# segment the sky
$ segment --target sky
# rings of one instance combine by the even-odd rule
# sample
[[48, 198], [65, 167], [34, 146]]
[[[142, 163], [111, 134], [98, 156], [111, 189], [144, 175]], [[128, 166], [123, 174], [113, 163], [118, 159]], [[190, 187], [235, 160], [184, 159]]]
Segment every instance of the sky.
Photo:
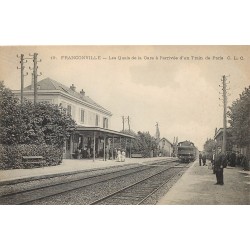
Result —
[[[23, 54], [27, 57], [36, 52], [42, 61], [38, 63], [38, 72], [42, 72], [42, 76], [38, 76], [38, 81], [49, 77], [69, 87], [73, 83], [76, 87], [76, 91], [84, 90], [86, 94], [113, 114], [111, 122], [111, 129], [120, 131], [122, 127], [122, 116], [130, 117], [131, 129], [135, 131], [149, 131], [154, 137], [156, 130], [156, 123], [159, 124], [161, 138], [165, 136], [171, 143], [178, 135], [178, 141], [191, 140], [201, 151], [207, 138], [213, 138], [215, 129], [223, 126], [223, 114], [222, 101], [220, 101], [221, 83], [222, 76], [226, 75], [229, 89], [228, 104], [229, 106], [250, 83], [250, 74], [249, 70], [250, 58], [250, 46], [179, 46], [174, 46], [0, 46], [0, 80], [4, 80], [5, 86], [13, 90], [20, 89], [20, 71], [16, 68], [20, 65], [18, 55]], [[31, 84], [31, 74], [32, 60], [27, 60], [25, 71], [29, 73], [25, 78], [25, 87]], [[125, 130], [129, 125], [125, 123]]]

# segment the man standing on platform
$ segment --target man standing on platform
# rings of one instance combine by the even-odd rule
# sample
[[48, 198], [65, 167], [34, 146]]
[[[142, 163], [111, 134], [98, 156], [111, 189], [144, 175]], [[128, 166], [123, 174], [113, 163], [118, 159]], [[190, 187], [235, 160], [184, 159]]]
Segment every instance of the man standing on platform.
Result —
[[201, 166], [202, 162], [202, 155], [200, 151], [199, 156], [199, 166]]
[[215, 161], [215, 150], [213, 150], [212, 158], [211, 162], [213, 171], [213, 174], [215, 174], [215, 169], [214, 165]]
[[232, 152], [230, 156], [231, 167], [235, 167], [236, 165], [236, 153], [234, 152]]
[[203, 166], [207, 165], [206, 164], [206, 155], [204, 151], [202, 157]]
[[214, 184], [216, 185], [224, 185], [223, 170], [227, 165], [227, 160], [225, 155], [221, 152], [221, 148], [218, 148], [218, 152], [215, 158], [214, 165], [215, 172], [217, 181], [218, 182]]

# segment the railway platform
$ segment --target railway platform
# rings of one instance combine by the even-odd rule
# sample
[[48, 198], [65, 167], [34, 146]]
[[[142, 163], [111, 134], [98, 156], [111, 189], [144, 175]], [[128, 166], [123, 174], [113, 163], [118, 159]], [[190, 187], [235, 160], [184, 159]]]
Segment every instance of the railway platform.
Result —
[[[158, 202], [157, 205], [250, 205], [250, 171], [243, 171], [241, 167], [228, 167], [224, 169], [224, 185], [214, 185], [216, 181], [216, 178], [212, 171], [210, 162], [208, 162], [208, 166], [200, 166], [196, 160], [193, 164], [192, 162], [187, 170], [182, 176]], [[0, 170], [0, 185], [17, 182], [21, 180], [32, 180], [47, 177], [53, 177], [81, 171], [88, 171], [126, 165], [137, 164], [141, 164], [158, 161], [167, 160], [172, 161], [174, 158], [162, 157], [157, 157], [153, 158], [134, 158], [128, 159], [124, 162], [119, 162], [112, 160], [105, 161], [101, 160], [93, 162], [92, 160], [64, 160], [63, 163], [57, 166], [53, 166], [29, 169]]]
[[6, 184], [16, 182], [19, 180], [28, 180], [37, 179], [45, 177], [53, 177], [57, 176], [76, 172], [81, 171], [89, 171], [95, 169], [99, 169], [112, 167], [121, 165], [136, 164], [142, 164], [148, 162], [168, 159], [171, 160], [174, 158], [168, 157], [156, 157], [152, 158], [126, 158], [126, 162], [119, 162], [114, 160], [110, 160], [104, 161], [102, 159], [94, 161], [90, 159], [91, 160], [83, 159], [85, 160], [79, 159], [80, 160], [74, 159], [70, 160], [65, 158], [60, 165], [28, 169], [18, 169], [4, 170], [0, 170], [0, 184]]
[[164, 197], [161, 198], [157, 204], [158, 205], [250, 205], [250, 171], [243, 171], [241, 167], [228, 167], [224, 169], [224, 185], [214, 185], [216, 182], [216, 177], [212, 170], [210, 161], [207, 166], [199, 166], [198, 161], [195, 161], [183, 175], [175, 184]]

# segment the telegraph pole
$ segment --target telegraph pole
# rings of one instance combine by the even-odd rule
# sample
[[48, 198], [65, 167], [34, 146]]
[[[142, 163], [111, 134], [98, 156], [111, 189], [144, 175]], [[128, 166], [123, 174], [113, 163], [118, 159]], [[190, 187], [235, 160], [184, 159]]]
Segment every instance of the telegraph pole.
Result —
[[[33, 68], [34, 84], [34, 104], [38, 103], [37, 102], [37, 77], [42, 75], [42, 74], [41, 72], [38, 76], [37, 72], [38, 66], [37, 67], [37, 62], [41, 62], [41, 60], [37, 61], [37, 59], [38, 53], [34, 53], [33, 56], [34, 67]], [[32, 56], [31, 54], [30, 56]]]
[[223, 120], [223, 137], [222, 152], [225, 153], [226, 153], [226, 138], [227, 140], [226, 136], [227, 122], [226, 116], [227, 110], [227, 102], [226, 85], [226, 77], [227, 76], [223, 75], [223, 103], [224, 107]]
[[[23, 99], [24, 99], [23, 95], [24, 83], [24, 77], [25, 76], [29, 74], [27, 73], [24, 75], [24, 68], [25, 68], [24, 63], [24, 54], [21, 54], [20, 58], [20, 62], [21, 66], [19, 69], [18, 67], [16, 68], [21, 70], [21, 104], [23, 104]], [[19, 58], [18, 54], [17, 57]], [[27, 63], [27, 60], [26, 61]]]
[[34, 58], [33, 56], [34, 64], [33, 72], [34, 76], [34, 104], [38, 103], [37, 102], [37, 55], [39, 54], [35, 53], [34, 54]]
[[21, 66], [21, 104], [23, 104], [23, 95], [24, 81], [24, 73], [23, 75], [24, 71], [23, 73], [24, 69], [23, 62], [24, 54], [21, 54], [21, 62], [20, 60]]
[[227, 80], [225, 75], [223, 75], [222, 78], [222, 87], [221, 85], [223, 92], [222, 94], [223, 98], [223, 129], [223, 136], [222, 149], [222, 153], [226, 153], [226, 149], [227, 135], [226, 131], [227, 129], [227, 98], [227, 85], [226, 80]]
[[129, 131], [130, 133], [130, 117], [128, 115], [128, 119], [127, 117], [128, 121], [128, 123]]
[[123, 133], [125, 129], [125, 122], [128, 122], [128, 127], [130, 132], [130, 122], [131, 120], [129, 116], [128, 117], [122, 116], [122, 117], [123, 131], [122, 129]]
[[124, 116], [122, 116], [123, 129], [123, 133], [124, 131]]
[[157, 121], [155, 127], [156, 125], [156, 132], [155, 137], [157, 141], [158, 144], [160, 140], [160, 134], [159, 125]]

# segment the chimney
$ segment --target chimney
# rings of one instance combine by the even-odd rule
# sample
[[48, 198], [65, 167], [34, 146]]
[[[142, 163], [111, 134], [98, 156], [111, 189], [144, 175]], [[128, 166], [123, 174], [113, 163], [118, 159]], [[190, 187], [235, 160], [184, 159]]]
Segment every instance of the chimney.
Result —
[[75, 91], [76, 89], [76, 88], [73, 83], [70, 87], [71, 90]]
[[84, 93], [83, 88], [80, 92], [81, 95], [84, 96], [85, 96], [85, 91]]

